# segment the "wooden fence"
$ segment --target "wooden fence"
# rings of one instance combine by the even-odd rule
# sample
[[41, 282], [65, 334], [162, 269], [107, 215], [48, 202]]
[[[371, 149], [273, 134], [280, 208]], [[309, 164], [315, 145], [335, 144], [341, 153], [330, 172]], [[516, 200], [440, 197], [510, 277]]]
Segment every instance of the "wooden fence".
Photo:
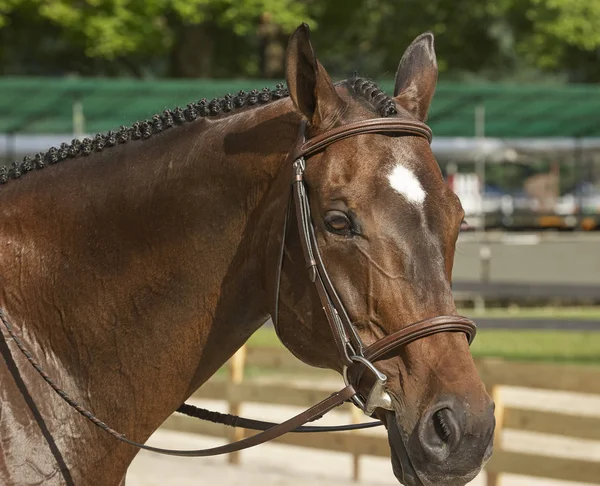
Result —
[[[493, 359], [477, 360], [479, 373], [496, 403], [496, 417], [497, 423], [494, 455], [486, 467], [487, 486], [499, 486], [502, 473], [507, 473], [560, 480], [600, 484], [600, 462], [503, 450], [501, 430], [509, 429], [600, 441], [600, 416], [585, 416], [505, 406], [501, 401], [500, 386], [509, 386], [600, 395], [600, 369], [586, 367], [509, 362]], [[239, 404], [247, 402], [308, 408], [335, 390], [317, 390], [288, 385], [262, 383], [258, 385], [243, 379], [245, 365], [265, 368], [307, 371], [307, 367], [283, 349], [242, 348], [230, 362], [229, 380], [210, 380], [193, 397], [228, 401], [230, 413], [239, 413]], [[354, 466], [353, 479], [360, 479], [360, 456], [390, 457], [387, 437], [358, 432], [341, 432], [323, 434], [288, 434], [275, 441], [279, 443], [349, 453], [353, 456]], [[174, 430], [238, 440], [255, 432], [206, 423], [175, 414], [166, 421], [163, 427]], [[347, 404], [340, 408], [347, 411], [352, 422], [358, 421], [360, 416], [355, 407]], [[230, 462], [239, 463], [239, 454], [230, 456]]]

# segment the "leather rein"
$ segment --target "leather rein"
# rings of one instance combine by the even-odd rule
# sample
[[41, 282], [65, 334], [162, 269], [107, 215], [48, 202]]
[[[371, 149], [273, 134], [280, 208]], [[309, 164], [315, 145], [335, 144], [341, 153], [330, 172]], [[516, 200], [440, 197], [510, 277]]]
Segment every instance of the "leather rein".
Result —
[[[44, 371], [15, 332], [4, 311], [0, 308], [0, 320], [20, 351], [49, 386], [70, 406], [94, 424], [120, 441], [141, 449], [172, 456], [203, 457], [224, 454], [242, 450], [274, 439], [289, 432], [314, 432], [352, 430], [382, 425], [380, 421], [342, 426], [305, 426], [347, 401], [351, 401], [369, 416], [378, 408], [391, 409], [391, 400], [385, 388], [387, 377], [374, 366], [374, 362], [391, 356], [400, 348], [416, 340], [441, 332], [464, 332], [470, 344], [474, 338], [476, 331], [475, 323], [467, 318], [459, 316], [439, 316], [414, 323], [366, 347], [354, 327], [329, 277], [319, 251], [310, 212], [310, 207], [304, 177], [306, 159], [339, 140], [358, 135], [377, 133], [389, 133], [397, 135], [422, 137], [431, 142], [432, 134], [428, 126], [420, 122], [404, 121], [392, 118], [378, 118], [343, 125], [305, 141], [306, 123], [301, 124], [298, 140], [289, 155], [293, 165], [292, 193], [286, 213], [276, 278], [275, 313], [273, 317], [275, 329], [279, 333], [278, 311], [279, 289], [290, 204], [294, 203], [300, 239], [310, 280], [314, 283], [333, 336], [343, 367], [345, 387], [303, 412], [280, 424], [248, 419], [206, 410], [185, 404], [176, 411], [202, 419], [231, 426], [263, 431], [234, 443], [201, 450], [178, 450], [157, 448], [136, 442], [110, 427], [78, 403], [56, 384]], [[362, 395], [357, 391], [367, 370], [374, 376], [375, 382], [368, 394]]]

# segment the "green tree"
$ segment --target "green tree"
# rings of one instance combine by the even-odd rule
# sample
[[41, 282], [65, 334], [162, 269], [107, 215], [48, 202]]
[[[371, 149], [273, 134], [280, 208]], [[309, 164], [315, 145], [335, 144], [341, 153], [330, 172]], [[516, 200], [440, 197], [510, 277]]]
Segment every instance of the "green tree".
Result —
[[[103, 71], [110, 63], [119, 70], [129, 70], [138, 75], [144, 74], [144, 66], [151, 65], [151, 70], [174, 76], [214, 75], [207, 67], [213, 63], [197, 59], [203, 57], [209, 60], [218, 57], [226, 66], [238, 68], [240, 74], [257, 74], [257, 59], [247, 60], [254, 52], [248, 40], [256, 37], [256, 27], [261, 16], [268, 13], [272, 22], [288, 33], [304, 19], [310, 19], [305, 4], [294, 0], [9, 0], [0, 0], [0, 25], [3, 29], [3, 57], [5, 68], [12, 50], [22, 53], [24, 58], [37, 58], [36, 54], [43, 53], [37, 61], [49, 60], [58, 68], [81, 72], [77, 65], [87, 64], [87, 69]], [[21, 33], [37, 36], [38, 49], [26, 41], [29, 56], [22, 52], [22, 45], [14, 40], [25, 41]], [[70, 59], [62, 59], [61, 52]]]
[[224, 0], [0, 0], [0, 65], [6, 74], [55, 74], [160, 76], [181, 77], [282, 77], [284, 50], [290, 32], [304, 20], [311, 25], [319, 56], [336, 78], [354, 72], [378, 78], [392, 76], [403, 50], [416, 35], [429, 29], [435, 33], [439, 64], [445, 79], [464, 79], [473, 73], [481, 79], [518, 79], [564, 75], [574, 81], [600, 81], [598, 50], [600, 46], [600, 0], [446, 0]]
[[598, 54], [600, 46], [600, 0], [500, 0], [493, 3], [495, 13], [505, 19], [510, 27], [515, 51], [525, 64], [537, 67], [547, 72], [564, 71], [572, 81], [595, 82], [600, 81], [600, 60]]
[[498, 37], [492, 27], [499, 21], [496, 13], [488, 7], [488, 3], [475, 0], [429, 0], [425, 2], [414, 0], [346, 0], [344, 8], [334, 1], [316, 3], [314, 9], [320, 27], [314, 35], [320, 46], [326, 46], [325, 54], [339, 70], [346, 71], [356, 68], [372, 76], [393, 75], [404, 49], [418, 35], [430, 29], [436, 36], [436, 48], [440, 71], [478, 71], [493, 66], [498, 67], [502, 57]]

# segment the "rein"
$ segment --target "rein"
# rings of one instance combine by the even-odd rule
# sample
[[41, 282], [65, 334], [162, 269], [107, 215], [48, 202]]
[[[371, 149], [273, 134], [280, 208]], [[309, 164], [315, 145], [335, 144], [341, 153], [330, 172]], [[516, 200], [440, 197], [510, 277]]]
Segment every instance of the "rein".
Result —
[[[382, 425], [381, 421], [341, 426], [305, 426], [347, 401], [351, 401], [370, 417], [377, 407], [392, 410], [391, 397], [385, 389], [387, 377], [374, 366], [373, 362], [392, 356], [397, 349], [414, 341], [439, 332], [464, 332], [470, 344], [475, 337], [476, 327], [472, 320], [459, 316], [439, 316], [415, 323], [387, 336], [368, 347], [364, 346], [331, 282], [320, 254], [311, 218], [309, 202], [304, 180], [306, 159], [339, 140], [358, 135], [373, 133], [388, 133], [405, 136], [417, 136], [432, 141], [431, 129], [423, 123], [384, 118], [378, 118], [348, 124], [331, 130], [305, 141], [306, 121], [301, 124], [298, 140], [290, 152], [290, 158], [293, 163], [293, 189], [287, 206], [276, 278], [275, 313], [273, 320], [278, 335], [278, 317], [279, 289], [288, 220], [291, 204], [295, 206], [300, 239], [310, 280], [314, 283], [343, 364], [343, 375], [346, 386], [307, 410], [279, 424], [213, 412], [186, 404], [179, 407], [177, 411], [197, 418], [227, 425], [263, 431], [252, 436], [230, 444], [201, 450], [177, 450], [157, 448], [136, 442], [110, 427], [78, 403], [63, 390], [47, 375], [16, 334], [4, 311], [0, 308], [0, 318], [9, 335], [30, 364], [61, 399], [95, 425], [120, 441], [141, 449], [167, 455], [189, 457], [206, 457], [239, 451], [274, 439], [289, 432], [319, 432], [363, 429]], [[358, 393], [367, 369], [376, 379], [369, 393]]]
[[263, 431], [251, 437], [229, 444], [212, 448], [197, 450], [179, 450], [158, 448], [139, 443], [129, 439], [122, 433], [115, 430], [99, 419], [91, 412], [80, 405], [68, 394], [54, 383], [27, 349], [15, 332], [2, 309], [0, 309], [0, 318], [9, 335], [29, 362], [42, 378], [55, 392], [64, 401], [81, 415], [98, 427], [118, 440], [138, 448], [166, 455], [186, 457], [205, 457], [219, 455], [239, 451], [274, 439], [288, 432], [312, 432], [346, 430], [353, 430], [382, 425], [378, 422], [367, 424], [354, 424], [350, 426], [332, 427], [302, 427], [305, 423], [316, 420], [325, 414], [346, 401], [355, 393], [352, 387], [348, 386], [338, 392], [333, 394], [309, 409], [280, 424], [242, 418], [216, 412], [212, 412], [185, 404], [178, 409], [181, 413], [193, 416], [199, 411], [207, 412], [208, 415], [212, 414], [212, 418], [198, 417], [202, 419], [233, 426], [243, 427]]

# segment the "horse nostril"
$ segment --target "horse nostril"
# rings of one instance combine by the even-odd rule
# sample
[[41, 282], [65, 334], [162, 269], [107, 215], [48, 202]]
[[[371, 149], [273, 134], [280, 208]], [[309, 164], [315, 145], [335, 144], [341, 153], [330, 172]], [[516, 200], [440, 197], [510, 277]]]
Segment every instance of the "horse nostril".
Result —
[[445, 444], [449, 442], [452, 434], [450, 428], [450, 427], [444, 417], [444, 411], [451, 412], [447, 409], [442, 409], [434, 412], [432, 419], [434, 424], [434, 428], [437, 434]]
[[[485, 401], [477, 404], [476, 413], [473, 412], [472, 402], [461, 402], [454, 396], [445, 396], [433, 403], [424, 411], [418, 424], [411, 434], [408, 450], [414, 465], [420, 467], [424, 480], [418, 484], [437, 485], [464, 485], [477, 474], [483, 464], [492, 454], [493, 416], [491, 409]], [[454, 474], [453, 479], [448, 475], [451, 470]]]
[[436, 462], [444, 462], [454, 450], [459, 446], [462, 436], [462, 428], [457, 416], [451, 408], [444, 407], [436, 410], [423, 420], [419, 428], [419, 439], [423, 450], [430, 459]]

